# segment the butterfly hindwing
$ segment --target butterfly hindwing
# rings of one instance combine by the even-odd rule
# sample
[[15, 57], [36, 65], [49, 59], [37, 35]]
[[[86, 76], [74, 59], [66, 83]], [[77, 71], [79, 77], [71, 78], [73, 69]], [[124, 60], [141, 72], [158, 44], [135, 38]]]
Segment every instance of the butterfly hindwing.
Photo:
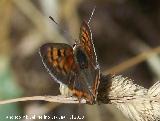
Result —
[[49, 43], [42, 45], [40, 48], [40, 54], [42, 58], [44, 66], [46, 67], [50, 74], [53, 78], [56, 81], [60, 83], [65, 83], [63, 84], [69, 85], [70, 82], [71, 84], [73, 80], [72, 79], [75, 75], [74, 69], [75, 67], [75, 63], [73, 54], [73, 50], [71, 46], [63, 43]]

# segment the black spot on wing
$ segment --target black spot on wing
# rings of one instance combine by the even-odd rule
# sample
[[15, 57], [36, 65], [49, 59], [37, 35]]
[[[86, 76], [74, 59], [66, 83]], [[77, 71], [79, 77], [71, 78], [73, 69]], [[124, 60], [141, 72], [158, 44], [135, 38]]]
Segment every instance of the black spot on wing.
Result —
[[81, 69], [84, 69], [88, 67], [88, 62], [86, 54], [81, 50], [79, 48], [76, 53], [76, 57], [78, 62]]

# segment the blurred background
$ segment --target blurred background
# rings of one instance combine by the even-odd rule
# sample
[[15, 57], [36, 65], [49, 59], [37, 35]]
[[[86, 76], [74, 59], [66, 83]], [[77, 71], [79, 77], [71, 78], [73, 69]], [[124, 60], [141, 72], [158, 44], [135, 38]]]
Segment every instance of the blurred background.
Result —
[[[96, 6], [96, 11], [90, 23], [91, 31], [92, 29], [93, 39], [102, 72], [106, 74], [110, 73], [117, 74], [121, 74], [135, 80], [135, 83], [148, 88], [158, 80], [160, 80], [160, 57], [155, 52], [152, 56], [145, 58], [139, 54], [143, 52], [147, 55], [147, 51], [160, 46], [160, 0], [93, 0], [95, 1], [88, 0], [0, 0], [0, 100], [9, 99], [25, 96], [46, 95], [59, 95], [59, 84], [56, 84], [44, 68], [38, 53], [39, 47], [43, 44], [48, 42], [67, 43], [72, 45], [76, 39], [78, 39], [80, 25], [83, 20], [89, 20], [92, 9]], [[41, 101], [29, 101], [3, 105], [0, 105], [0, 121], [10, 121], [11, 119], [6, 118], [7, 116], [38, 115], [59, 116], [63, 115], [68, 116], [72, 115], [77, 116], [84, 117], [83, 121], [107, 121], [105, 120], [114, 121], [130, 121], [125, 117], [113, 105], [100, 105], [88, 106], [80, 104], [76, 105], [67, 104], [49, 103]], [[51, 15], [59, 24], [59, 28], [54, 22], [49, 19]], [[64, 31], [59, 30], [60, 26]], [[27, 119], [19, 119], [23, 121]]]

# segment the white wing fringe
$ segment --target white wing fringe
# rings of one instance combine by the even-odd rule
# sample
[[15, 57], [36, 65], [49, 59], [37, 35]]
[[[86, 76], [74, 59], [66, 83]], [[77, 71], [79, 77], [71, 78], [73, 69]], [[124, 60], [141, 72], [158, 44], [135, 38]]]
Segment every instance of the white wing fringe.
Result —
[[117, 108], [121, 110], [123, 114], [134, 121], [160, 121], [160, 81], [156, 82], [150, 89], [146, 89], [143, 87], [133, 83], [133, 80], [119, 76], [113, 76], [111, 80], [111, 86], [109, 92], [109, 98], [112, 104], [114, 104], [118, 107]]

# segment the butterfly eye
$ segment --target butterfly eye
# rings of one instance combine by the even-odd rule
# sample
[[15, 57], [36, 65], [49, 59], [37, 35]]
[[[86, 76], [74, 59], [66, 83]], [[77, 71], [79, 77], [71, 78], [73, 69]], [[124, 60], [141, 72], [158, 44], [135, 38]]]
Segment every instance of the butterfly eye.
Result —
[[87, 57], [83, 51], [79, 49], [78, 48], [76, 55], [77, 60], [81, 69], [84, 69], [88, 67], [88, 62]]

